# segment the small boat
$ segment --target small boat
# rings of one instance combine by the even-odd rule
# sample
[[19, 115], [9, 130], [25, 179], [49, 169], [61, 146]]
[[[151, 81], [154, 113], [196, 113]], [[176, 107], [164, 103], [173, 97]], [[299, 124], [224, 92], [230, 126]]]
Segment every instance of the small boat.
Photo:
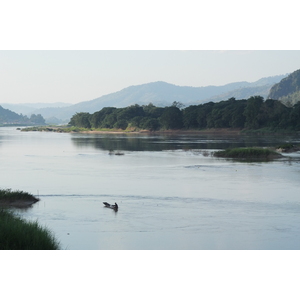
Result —
[[106, 206], [104, 207], [110, 208], [116, 211], [118, 211], [118, 207], [117, 203], [116, 203], [112, 205], [106, 202], [104, 202], [102, 203]]

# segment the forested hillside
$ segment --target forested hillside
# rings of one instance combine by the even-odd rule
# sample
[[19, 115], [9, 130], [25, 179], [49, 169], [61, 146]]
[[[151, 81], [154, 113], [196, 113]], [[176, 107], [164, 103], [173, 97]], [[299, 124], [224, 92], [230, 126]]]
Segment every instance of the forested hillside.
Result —
[[295, 104], [300, 101], [300, 70], [297, 70], [285, 78], [284, 78], [278, 83], [273, 86], [270, 91], [268, 98], [273, 99], [279, 100], [283, 103], [288, 106], [291, 106]]
[[69, 125], [84, 128], [110, 128], [123, 129], [130, 128], [151, 130], [188, 129], [225, 128], [255, 129], [266, 128], [277, 130], [281, 129], [294, 130], [300, 130], [300, 103], [292, 107], [287, 107], [278, 101], [270, 99], [264, 101], [263, 97], [259, 96], [255, 96], [245, 100], [237, 100], [234, 98], [216, 103], [212, 102], [198, 105], [193, 105], [183, 108], [181, 102], [174, 102], [173, 105], [166, 107], [157, 107], [151, 104], [141, 106], [137, 104], [123, 108], [107, 107], [92, 114], [88, 113], [76, 113], [70, 120]]
[[29, 119], [27, 116], [20, 115], [8, 109], [4, 109], [1, 105], [0, 107], [0, 125], [11, 125], [15, 124], [26, 125], [31, 125], [35, 124], [42, 125], [46, 123], [44, 119], [41, 115], [37, 115], [33, 114]]

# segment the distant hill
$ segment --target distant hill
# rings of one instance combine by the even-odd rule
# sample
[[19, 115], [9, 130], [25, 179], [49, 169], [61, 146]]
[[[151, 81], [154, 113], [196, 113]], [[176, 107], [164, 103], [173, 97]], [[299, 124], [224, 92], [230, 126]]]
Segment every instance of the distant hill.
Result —
[[0, 107], [0, 126], [21, 125], [43, 125], [45, 124], [45, 120], [39, 113], [38, 115], [32, 114], [29, 119], [28, 117], [24, 115], [20, 115], [8, 109], [6, 109], [1, 106]]
[[29, 117], [32, 115], [30, 114], [34, 114], [36, 110], [43, 108], [47, 108], [54, 107], [58, 108], [70, 106], [70, 103], [67, 103], [57, 102], [55, 103], [25, 103], [20, 104], [2, 103], [0, 104], [3, 108], [8, 109], [19, 114], [27, 115]]
[[19, 115], [14, 112], [9, 110], [10, 109], [6, 109], [1, 106], [0, 107], [0, 124], [17, 123], [22, 123], [23, 121], [23, 120]]
[[1, 105], [0, 108], [0, 125], [4, 125], [19, 124], [25, 124], [30, 123], [28, 119], [26, 117], [19, 115], [18, 114], [7, 109], [4, 109]]
[[189, 87], [190, 86], [179, 86], [160, 81], [139, 85], [127, 87], [117, 92], [102, 96], [93, 100], [81, 102], [67, 107], [57, 108], [43, 108], [33, 111], [33, 113], [42, 115], [47, 120], [54, 117], [66, 122], [77, 112], [86, 112], [93, 113], [100, 110], [104, 107], [125, 107], [136, 104], [143, 105], [149, 104], [150, 102], [156, 106], [166, 106], [170, 105], [175, 101], [180, 102], [187, 106], [194, 104], [198, 104], [213, 101], [215, 102], [233, 97], [237, 99], [244, 99], [254, 95], [260, 95], [267, 98], [271, 86], [277, 83], [287, 75], [279, 75], [270, 77], [263, 78], [255, 82], [251, 83], [245, 81], [232, 83], [221, 86]]
[[233, 97], [237, 99], [238, 100], [242, 99], [246, 99], [252, 96], [258, 95], [263, 97], [266, 99], [268, 96], [271, 89], [273, 85], [277, 83], [288, 75], [288, 74], [284, 75], [281, 75], [269, 77], [262, 78], [259, 80], [255, 82], [249, 83], [247, 82], [244, 87], [238, 88], [239, 89], [229, 91], [229, 92], [212, 97], [205, 100], [207, 101], [220, 102], [218, 101], [226, 100]]
[[279, 100], [286, 105], [290, 106], [295, 104], [300, 101], [300, 70], [297, 70], [281, 80], [280, 82], [276, 84], [272, 87], [268, 96], [269, 99]]

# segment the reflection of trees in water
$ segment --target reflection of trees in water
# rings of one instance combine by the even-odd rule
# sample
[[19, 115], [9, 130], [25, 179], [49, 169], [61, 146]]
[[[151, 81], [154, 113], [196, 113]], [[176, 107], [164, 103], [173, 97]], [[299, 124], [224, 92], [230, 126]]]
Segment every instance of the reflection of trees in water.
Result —
[[164, 135], [151, 136], [109, 135], [102, 136], [83, 137], [73, 137], [72, 140], [77, 147], [92, 147], [103, 150], [130, 151], [155, 151], [174, 150], [213, 149], [222, 149], [238, 147], [251, 147], [255, 146], [262, 147], [269, 147], [278, 145], [281, 141], [286, 142], [287, 136], [283, 137], [247, 136], [231, 136], [197, 135], [192, 136], [190, 135], [175, 136], [169, 135], [164, 136]]
[[71, 138], [74, 144], [79, 147], [85, 147], [92, 146], [97, 149], [106, 150], [139, 151], [156, 151], [171, 150], [182, 149], [183, 145], [175, 142], [166, 142], [162, 139], [150, 138], [128, 137], [127, 136], [123, 137], [108, 136], [110, 137], [102, 137], [80, 138]]

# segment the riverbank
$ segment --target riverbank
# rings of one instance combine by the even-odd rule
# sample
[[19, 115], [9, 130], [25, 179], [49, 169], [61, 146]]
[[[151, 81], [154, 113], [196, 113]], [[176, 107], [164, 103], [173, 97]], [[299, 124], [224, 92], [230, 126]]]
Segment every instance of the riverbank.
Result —
[[209, 134], [232, 135], [238, 135], [242, 133], [242, 129], [218, 128], [207, 129], [199, 130], [161, 130], [157, 131], [143, 130], [138, 130], [135, 128], [131, 128], [123, 130], [121, 129], [107, 129], [109, 128], [101, 129], [91, 129], [74, 127], [62, 126], [41, 126], [37, 127], [27, 127], [22, 129], [16, 128], [24, 132], [31, 131], [53, 132], [64, 133], [74, 133], [97, 134], [120, 134], [124, 133], [129, 134]]
[[238, 128], [213, 128], [197, 130], [193, 129], [185, 130], [160, 130], [156, 131], [146, 130], [141, 130], [134, 128], [128, 128], [124, 130], [115, 128], [111, 129], [107, 128], [97, 129], [91, 129], [75, 127], [65, 126], [35, 126], [37, 127], [16, 128], [24, 132], [31, 131], [49, 132], [66, 133], [74, 133], [97, 134], [146, 134], [153, 135], [157, 134], [172, 135], [193, 135], [197, 134], [212, 135], [222, 135], [226, 136], [231, 135], [231, 136], [240, 135], [266, 135], [295, 134], [299, 136], [300, 132], [296, 131], [288, 130], [275, 130], [268, 128], [263, 128], [255, 130], [250, 130]]

